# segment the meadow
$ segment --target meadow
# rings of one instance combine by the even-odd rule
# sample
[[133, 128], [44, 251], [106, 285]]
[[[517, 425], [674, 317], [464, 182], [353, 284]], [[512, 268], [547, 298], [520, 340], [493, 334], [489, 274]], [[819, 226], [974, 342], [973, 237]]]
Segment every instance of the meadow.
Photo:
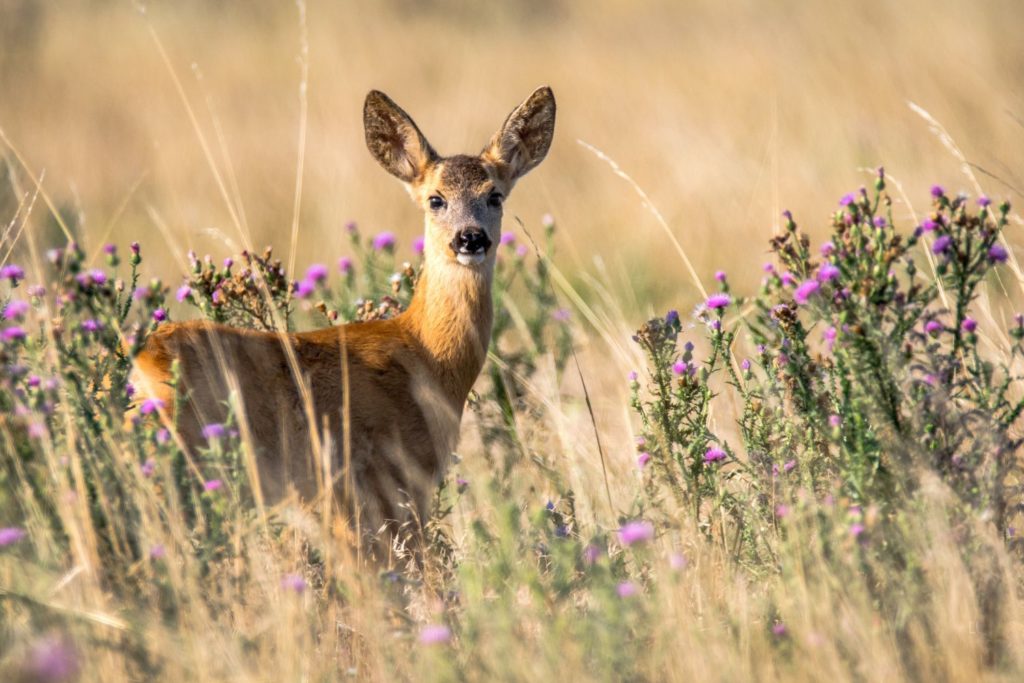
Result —
[[[8, 0], [0, 5], [0, 365], [0, 679], [32, 681], [533, 680], [1018, 680], [1024, 674], [1021, 413], [1024, 409], [1024, 274], [1017, 263], [1024, 145], [1024, 59], [1012, 30], [1024, 12], [1015, 2], [868, 2], [845, 5], [747, 2], [536, 2], [154, 3]], [[478, 151], [507, 110], [542, 82], [553, 86], [560, 110], [549, 158], [517, 187], [507, 206], [496, 280], [496, 321], [488, 362], [467, 405], [459, 448], [423, 531], [424, 559], [397, 547], [387, 567], [366, 562], [327, 507], [262, 504], [246, 442], [230, 421], [211, 430], [201, 457], [191, 458], [127, 382], [132, 354], [166, 321], [203, 317], [246, 327], [308, 329], [390, 314], [406, 305], [417, 281], [419, 213], [365, 150], [360, 114], [365, 91], [379, 87], [407, 108], [441, 152]]]

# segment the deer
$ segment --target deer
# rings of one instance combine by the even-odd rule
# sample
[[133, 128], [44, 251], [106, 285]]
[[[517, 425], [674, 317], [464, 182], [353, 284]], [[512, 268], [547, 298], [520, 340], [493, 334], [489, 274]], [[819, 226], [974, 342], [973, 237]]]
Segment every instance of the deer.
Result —
[[356, 525], [356, 535], [363, 540], [397, 534], [428, 519], [431, 498], [457, 446], [464, 406], [486, 360], [493, 320], [492, 285], [504, 203], [518, 180], [545, 159], [553, 139], [556, 105], [551, 88], [539, 87], [511, 113], [479, 154], [438, 155], [411, 117], [384, 93], [374, 90], [366, 96], [363, 112], [366, 145], [376, 162], [403, 183], [414, 203], [424, 211], [423, 261], [411, 301], [404, 311], [389, 319], [349, 323], [306, 332], [288, 333], [240, 329], [205, 321], [165, 323], [152, 332], [134, 361], [130, 377], [139, 403], [152, 398], [189, 452], [204, 446], [203, 426], [227, 420], [230, 398], [237, 403], [234, 415], [257, 464], [260, 494], [271, 504], [295, 495], [308, 502], [327, 493]]

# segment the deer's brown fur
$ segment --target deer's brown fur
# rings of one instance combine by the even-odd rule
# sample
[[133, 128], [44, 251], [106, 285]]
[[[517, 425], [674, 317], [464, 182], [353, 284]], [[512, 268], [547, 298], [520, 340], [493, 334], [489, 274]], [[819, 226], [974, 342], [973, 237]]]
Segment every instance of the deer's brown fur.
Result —
[[[550, 88], [541, 88], [515, 109], [480, 156], [439, 157], [409, 116], [383, 94], [375, 91], [366, 96], [364, 119], [368, 149], [383, 167], [402, 181], [426, 214], [424, 266], [409, 308], [393, 319], [353, 324], [288, 335], [231, 328], [206, 322], [168, 324], [155, 331], [136, 360], [133, 379], [141, 397], [159, 397], [169, 409], [181, 397], [184, 407], [175, 418], [179, 435], [191, 450], [203, 444], [202, 426], [226, 420], [228, 398], [234, 390], [256, 453], [264, 496], [278, 501], [293, 488], [306, 500], [331, 489], [347, 509], [358, 511], [364, 531], [407, 521], [412, 511], [423, 520], [430, 495], [457, 442], [463, 405], [485, 361], [492, 323], [491, 287], [496, 247], [500, 238], [501, 202], [518, 179], [544, 159], [553, 134], [555, 107]], [[325, 482], [313, 442], [328, 454], [333, 481]], [[169, 386], [174, 361], [178, 361], [178, 398]], [[474, 253], [460, 253], [457, 244], [475, 247]], [[445, 208], [435, 208], [439, 197]]]

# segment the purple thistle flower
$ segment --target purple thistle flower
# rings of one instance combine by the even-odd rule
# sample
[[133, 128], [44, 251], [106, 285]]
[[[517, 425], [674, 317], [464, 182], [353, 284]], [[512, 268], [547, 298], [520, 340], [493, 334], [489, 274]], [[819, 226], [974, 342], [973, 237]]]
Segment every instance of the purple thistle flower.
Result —
[[982, 195], [977, 200], [977, 205], [983, 208], [987, 207], [992, 203], [989, 197]]
[[797, 463], [795, 459], [792, 459], [785, 462], [783, 466], [783, 470], [786, 474], [791, 471], [795, 468]]
[[372, 241], [372, 248], [378, 251], [391, 250], [395, 247], [396, 239], [394, 233], [390, 232], [382, 232], [375, 236]]
[[523, 259], [527, 255], [529, 251], [527, 245], [520, 244], [516, 249], [516, 256]]
[[855, 194], [851, 193], [847, 193], [839, 200], [839, 205], [846, 207], [855, 202], [856, 198]]
[[568, 309], [564, 308], [559, 308], [552, 312], [551, 316], [552, 320], [557, 322], [564, 323], [569, 321], [571, 317], [571, 313]]
[[637, 381], [638, 377], [638, 373], [635, 371], [630, 371], [627, 376], [630, 382], [634, 382]]
[[675, 571], [680, 571], [686, 568], [688, 563], [686, 558], [681, 552], [671, 552], [668, 558], [670, 568]]
[[192, 292], [190, 286], [186, 284], [178, 288], [176, 292], [176, 300], [179, 302], [184, 302], [187, 298], [191, 296]]
[[727, 307], [731, 302], [731, 297], [725, 293], [717, 293], [712, 295], [706, 300], [705, 305], [710, 309], [721, 309]]
[[948, 235], [940, 235], [935, 241], [932, 246], [933, 253], [937, 254], [941, 254], [948, 250], [952, 242], [952, 237]]
[[151, 547], [149, 552], [149, 556], [151, 560], [158, 560], [163, 559], [166, 555], [166, 551], [165, 547], [161, 544], [156, 544]]
[[4, 318], [9, 320], [22, 318], [30, 309], [30, 304], [24, 300], [18, 299], [11, 299], [8, 303], [4, 310]]
[[451, 639], [452, 634], [450, 629], [446, 626], [442, 624], [432, 624], [422, 627], [419, 633], [418, 638], [419, 643], [425, 645], [436, 645], [446, 643]]
[[0, 529], [0, 547], [8, 546], [23, 540], [27, 535], [23, 529], [16, 527], [8, 527]]
[[97, 332], [103, 329], [103, 323], [97, 320], [91, 318], [83, 321], [80, 325], [81, 330], [85, 332], [92, 333]]
[[2, 333], [2, 337], [4, 341], [12, 341], [24, 339], [26, 334], [23, 328], [15, 325], [5, 328]]
[[140, 405], [140, 414], [147, 415], [157, 412], [165, 407], [165, 402], [158, 398], [148, 398]]
[[770, 274], [774, 273], [775, 269], [774, 264], [769, 262], [763, 264], [762, 268], [763, 272]]
[[968, 333], [974, 333], [977, 327], [977, 322], [973, 319], [967, 316], [962, 322], [961, 326], [964, 331]]
[[840, 427], [842, 423], [842, 420], [840, 416], [836, 414], [833, 414], [829, 416], [828, 420], [831, 427], [836, 428]]
[[788, 506], [784, 504], [778, 504], [775, 508], [774, 512], [776, 517], [781, 519], [788, 515], [790, 511]]
[[987, 255], [990, 262], [995, 263], [1004, 263], [1008, 258], [1008, 252], [1002, 245], [995, 243], [990, 248]]
[[639, 589], [636, 584], [629, 581], [625, 581], [617, 584], [616, 591], [617, 595], [621, 598], [627, 598], [635, 596], [639, 593]]
[[749, 359], [744, 359], [741, 363], [741, 369], [744, 371], [748, 371], [751, 367], [751, 363]]
[[414, 239], [412, 247], [415, 254], [422, 255], [424, 251], [425, 247], [425, 239], [422, 235]]
[[343, 257], [338, 260], [337, 266], [339, 271], [343, 274], [348, 274], [352, 269], [353, 263], [351, 258], [347, 257]]
[[639, 454], [637, 458], [637, 467], [642, 469], [647, 465], [651, 458], [650, 453], [645, 451]]
[[820, 252], [823, 257], [827, 257], [831, 255], [835, 250], [835, 246], [833, 242], [827, 241], [820, 246]]
[[925, 325], [924, 329], [926, 333], [933, 337], [938, 336], [944, 329], [943, 324], [938, 321], [934, 320], [929, 320]]
[[162, 308], [158, 308], [154, 310], [152, 315], [153, 319], [158, 322], [162, 322], [167, 319], [167, 315], [166, 311]]
[[211, 423], [204, 426], [202, 430], [202, 434], [207, 441], [222, 438], [225, 434], [226, 431], [224, 426], [219, 423]]
[[720, 270], [716, 272], [714, 276], [715, 280], [721, 283], [725, 283], [727, 277], [725, 272]]
[[295, 296], [298, 298], [303, 299], [307, 298], [314, 293], [316, 287], [315, 283], [308, 279], [304, 279], [295, 283]]
[[873, 224], [875, 227], [880, 229], [885, 227], [887, 224], [886, 218], [878, 216], [873, 220]]
[[859, 522], [855, 522], [849, 527], [849, 531], [851, 536], [856, 539], [860, 537], [865, 531], [865, 526]]
[[807, 280], [800, 284], [794, 292], [794, 299], [798, 304], [803, 305], [807, 304], [810, 297], [817, 293], [820, 288], [820, 283], [816, 280]]
[[222, 480], [218, 479], [212, 479], [204, 482], [203, 487], [206, 492], [214, 492], [220, 490], [223, 486]]
[[34, 285], [27, 287], [27, 293], [31, 296], [39, 298], [45, 296], [46, 290], [42, 285]]
[[787, 634], [788, 630], [785, 624], [781, 622], [776, 622], [772, 627], [772, 634], [778, 637], [782, 637]]
[[0, 268], [0, 279], [9, 279], [13, 283], [24, 278], [24, 272], [22, 268], [14, 264], [9, 264]]
[[499, 241], [500, 245], [510, 246], [516, 243], [516, 238], [515, 234], [511, 232], [507, 232], [502, 234]]
[[819, 268], [817, 274], [818, 281], [822, 283], [836, 279], [840, 276], [840, 269], [835, 265], [829, 262], [825, 262]]
[[541, 218], [541, 222], [542, 226], [549, 229], [553, 228], [555, 224], [555, 220], [554, 216], [550, 213], [544, 213]]
[[306, 271], [305, 278], [315, 283], [321, 282], [327, 279], [328, 275], [328, 270], [326, 266], [322, 264], [311, 264]]
[[595, 564], [601, 556], [602, 552], [601, 548], [593, 544], [589, 544], [583, 551], [583, 558], [585, 563], [589, 565]]
[[654, 528], [652, 523], [640, 520], [627, 523], [620, 528], [618, 532], [618, 539], [623, 546], [631, 546], [638, 543], [643, 543], [652, 540], [654, 536]]
[[945, 191], [943, 187], [939, 185], [933, 185], [931, 188], [931, 196], [937, 199], [943, 196]]
[[140, 467], [140, 471], [143, 477], [148, 478], [152, 477], [155, 472], [156, 468], [156, 462], [153, 458], [148, 458]]
[[796, 285], [796, 278], [791, 272], [787, 271], [781, 275], [781, 281], [784, 286], [792, 286]]
[[358, 232], [358, 224], [354, 221], [350, 220], [345, 223], [345, 229], [348, 234], [353, 235]]
[[68, 638], [61, 635], [51, 634], [36, 640], [29, 649], [22, 667], [26, 679], [43, 683], [56, 683], [77, 680], [80, 672], [79, 656]]
[[307, 583], [302, 575], [297, 573], [290, 573], [283, 576], [281, 580], [281, 586], [283, 589], [291, 591], [297, 594], [302, 594], [305, 590], [307, 586]]
[[140, 246], [137, 241], [133, 241], [130, 245], [130, 250], [133, 255], [139, 255], [140, 251]]
[[107, 255], [115, 255], [117, 251], [117, 245], [110, 243], [104, 245], [103, 250]]
[[922, 222], [920, 227], [923, 232], [929, 232], [933, 231], [938, 227], [938, 223], [931, 219], [927, 219]]
[[678, 361], [673, 364], [673, 372], [677, 375], [684, 375], [688, 373], [689, 366], [687, 362], [683, 361]]
[[666, 324], [671, 325], [678, 323], [679, 319], [679, 315], [677, 310], [672, 309], [667, 312], [665, 318]]
[[703, 458], [705, 463], [713, 463], [723, 461], [726, 459], [727, 455], [725, 451], [719, 448], [711, 447], [705, 453]]
[[223, 268], [226, 270], [230, 270], [234, 263], [233, 258], [227, 256], [223, 261]]
[[157, 443], [162, 444], [167, 443], [171, 438], [169, 430], [165, 428], [162, 428], [157, 431], [156, 435], [156, 439]]

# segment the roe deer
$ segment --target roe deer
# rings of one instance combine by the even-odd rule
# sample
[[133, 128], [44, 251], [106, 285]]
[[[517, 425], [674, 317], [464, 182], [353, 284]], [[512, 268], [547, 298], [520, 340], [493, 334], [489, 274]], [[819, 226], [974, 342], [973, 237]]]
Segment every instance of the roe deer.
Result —
[[[136, 359], [132, 378], [140, 398], [159, 398], [169, 410], [181, 399], [175, 425], [185, 445], [192, 450], [204, 444], [203, 425], [226, 420], [228, 398], [233, 392], [239, 404], [243, 430], [255, 448], [263, 496], [280, 501], [292, 487], [307, 501], [326, 490], [357, 517], [362, 531], [375, 532], [385, 525], [393, 530], [413, 517], [424, 520], [430, 497], [456, 443], [465, 400], [484, 364], [492, 328], [491, 288], [504, 201], [517, 180], [543, 160], [552, 141], [556, 107], [551, 88], [541, 87], [515, 109], [479, 155], [439, 156], [410, 117], [382, 92], [370, 91], [363, 107], [368, 150], [387, 171], [404, 182], [412, 198], [425, 212], [424, 265], [408, 309], [392, 319], [350, 324], [296, 334], [251, 331], [198, 321], [164, 325], [153, 333]], [[177, 362], [177, 398], [170, 385], [173, 363]]]

